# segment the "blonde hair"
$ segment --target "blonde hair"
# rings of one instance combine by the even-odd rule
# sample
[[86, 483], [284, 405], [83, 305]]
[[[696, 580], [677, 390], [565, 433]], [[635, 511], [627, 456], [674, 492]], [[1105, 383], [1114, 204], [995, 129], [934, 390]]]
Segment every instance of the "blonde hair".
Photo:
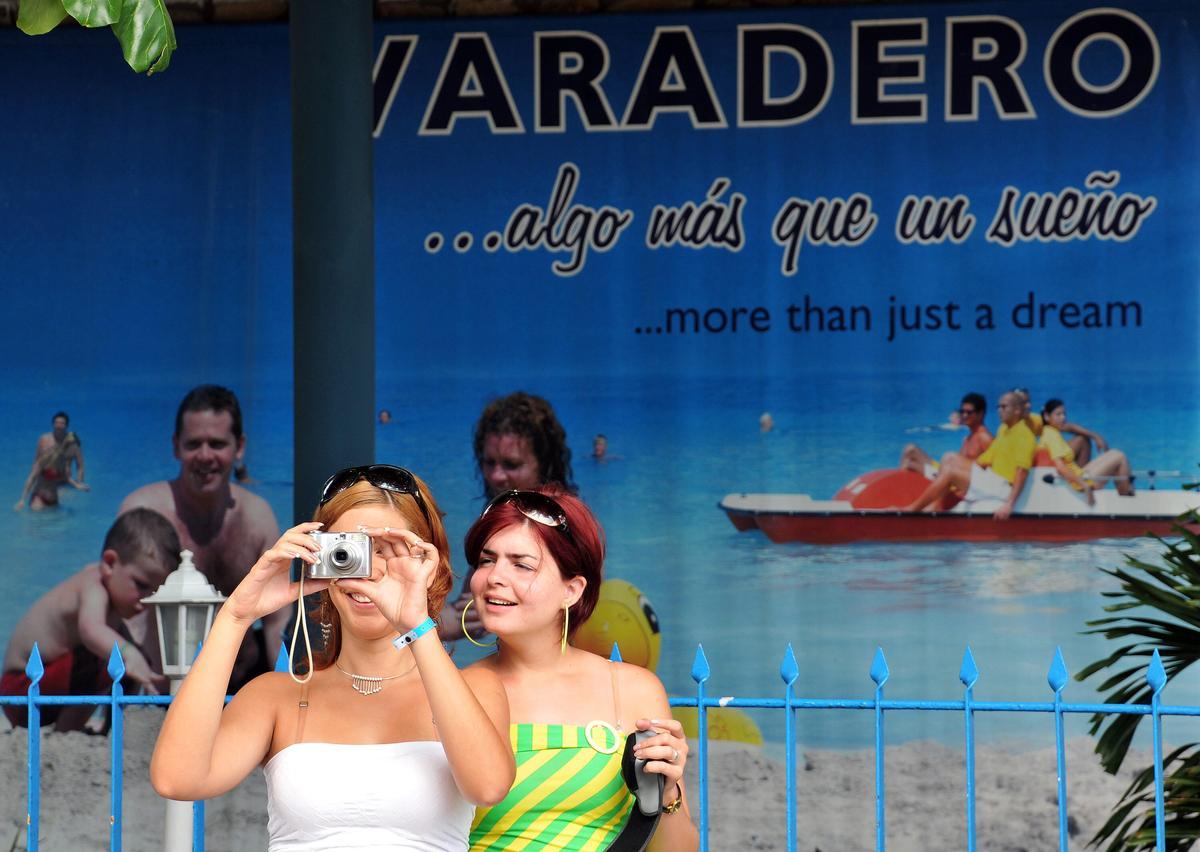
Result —
[[[324, 524], [326, 530], [349, 510], [360, 506], [375, 505], [390, 506], [400, 514], [414, 533], [437, 548], [439, 558], [427, 596], [427, 607], [430, 618], [437, 619], [453, 584], [453, 575], [450, 567], [448, 542], [440, 511], [425, 482], [414, 474], [414, 478], [429, 513], [428, 522], [414, 496], [381, 489], [361, 479], [315, 509], [313, 520]], [[313, 616], [319, 621], [330, 626], [328, 637], [321, 649], [314, 654], [314, 666], [318, 671], [332, 665], [340, 653], [341, 641], [340, 617], [327, 592], [322, 590]]]

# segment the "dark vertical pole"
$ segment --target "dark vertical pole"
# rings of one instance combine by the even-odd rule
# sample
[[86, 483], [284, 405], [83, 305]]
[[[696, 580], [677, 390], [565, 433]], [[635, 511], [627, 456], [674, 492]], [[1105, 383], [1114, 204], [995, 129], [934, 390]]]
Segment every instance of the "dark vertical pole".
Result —
[[374, 245], [372, 128], [373, 0], [293, 0], [290, 5], [290, 26], [293, 178], [294, 442], [294, 518], [309, 519], [325, 477], [340, 467], [373, 462], [375, 390]]

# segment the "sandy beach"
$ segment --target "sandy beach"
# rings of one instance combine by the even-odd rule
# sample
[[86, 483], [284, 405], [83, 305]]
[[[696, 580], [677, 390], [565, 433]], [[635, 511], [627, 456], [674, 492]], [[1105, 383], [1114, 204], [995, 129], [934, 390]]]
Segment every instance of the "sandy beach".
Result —
[[[961, 852], [966, 846], [963, 752], [931, 742], [914, 742], [887, 748], [887, 848], [893, 852]], [[993, 852], [1057, 849], [1058, 827], [1054, 748], [1027, 751], [981, 746], [976, 761], [978, 849]], [[40, 848], [51, 852], [108, 849], [110, 740], [106, 737], [43, 732]], [[875, 849], [874, 800], [874, 759], [871, 751], [802, 750], [798, 767], [797, 848], [803, 852], [852, 852]], [[710, 747], [710, 850], [782, 850], [786, 848], [785, 766], [756, 747], [715, 741]], [[126, 728], [123, 850], [145, 852], [161, 848], [165, 804], [148, 785], [148, 761], [163, 713], [154, 707], [128, 710]], [[1073, 848], [1083, 848], [1148, 755], [1134, 754], [1121, 776], [1108, 776], [1097, 766], [1091, 740], [1082, 737], [1068, 742], [1068, 799]], [[265, 783], [258, 769], [233, 792], [206, 804], [206, 848], [214, 852], [264, 849], [266, 845]], [[0, 798], [0, 850], [25, 850], [27, 732], [23, 730], [0, 730], [0, 772], [6, 780]], [[694, 756], [689, 766], [691, 808], [699, 818]]]

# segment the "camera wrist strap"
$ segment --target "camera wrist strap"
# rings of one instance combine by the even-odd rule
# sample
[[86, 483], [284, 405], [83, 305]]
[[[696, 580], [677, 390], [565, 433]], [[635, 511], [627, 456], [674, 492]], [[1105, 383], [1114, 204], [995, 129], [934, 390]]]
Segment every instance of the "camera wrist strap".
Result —
[[[302, 565], [299, 577], [299, 588], [297, 602], [297, 615], [288, 653], [288, 669], [290, 677], [298, 684], [307, 684], [313, 675], [314, 667], [313, 658], [304, 604], [304, 576], [305, 572]], [[308, 658], [308, 671], [302, 680], [296, 676], [294, 669], [295, 652], [298, 632], [303, 634], [305, 647]]]

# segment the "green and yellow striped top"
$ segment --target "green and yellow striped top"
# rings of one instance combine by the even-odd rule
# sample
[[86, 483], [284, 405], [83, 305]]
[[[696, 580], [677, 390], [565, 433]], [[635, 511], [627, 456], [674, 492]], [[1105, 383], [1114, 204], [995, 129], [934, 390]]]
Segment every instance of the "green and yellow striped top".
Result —
[[[538, 723], [511, 724], [510, 736], [516, 760], [516, 779], [507, 797], [495, 806], [477, 808], [470, 835], [472, 852], [522, 850], [605, 850], [624, 828], [635, 801], [624, 782], [621, 773], [622, 747], [609, 754], [601, 753], [588, 744], [583, 727]], [[605, 748], [613, 744], [613, 732], [594, 728], [592, 734]]]

